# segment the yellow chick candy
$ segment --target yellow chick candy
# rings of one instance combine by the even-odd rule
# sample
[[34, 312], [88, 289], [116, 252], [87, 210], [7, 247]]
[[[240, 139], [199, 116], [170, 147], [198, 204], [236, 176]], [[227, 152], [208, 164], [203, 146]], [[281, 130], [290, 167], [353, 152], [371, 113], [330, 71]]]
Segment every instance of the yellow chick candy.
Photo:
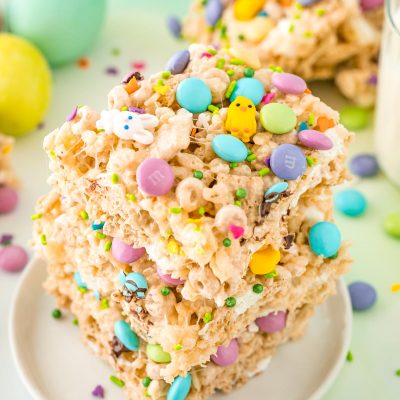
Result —
[[254, 105], [251, 100], [243, 96], [238, 96], [231, 104], [228, 109], [228, 114], [227, 119], [225, 124], [226, 130], [236, 137], [240, 139], [244, 142], [249, 142], [250, 138], [255, 134], [257, 129], [256, 114], [256, 110]]
[[273, 248], [273, 247], [269, 246], [260, 250], [253, 254], [252, 258], [250, 262], [250, 268], [253, 273], [257, 275], [262, 275], [270, 273], [274, 271], [281, 258], [280, 251]]
[[244, 21], [249, 20], [255, 17], [261, 10], [265, 3], [265, 0], [236, 0], [234, 7], [234, 14], [236, 19], [240, 21]]

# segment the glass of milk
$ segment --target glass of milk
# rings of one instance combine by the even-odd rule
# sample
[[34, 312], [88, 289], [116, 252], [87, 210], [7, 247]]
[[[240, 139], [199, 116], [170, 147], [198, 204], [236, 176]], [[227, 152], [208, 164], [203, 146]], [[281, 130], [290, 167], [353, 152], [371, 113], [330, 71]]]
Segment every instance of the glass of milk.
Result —
[[380, 55], [380, 63], [378, 83], [378, 91], [377, 106], [375, 124], [375, 140], [377, 154], [380, 165], [390, 180], [400, 186], [400, 0], [385, 0], [385, 24]]

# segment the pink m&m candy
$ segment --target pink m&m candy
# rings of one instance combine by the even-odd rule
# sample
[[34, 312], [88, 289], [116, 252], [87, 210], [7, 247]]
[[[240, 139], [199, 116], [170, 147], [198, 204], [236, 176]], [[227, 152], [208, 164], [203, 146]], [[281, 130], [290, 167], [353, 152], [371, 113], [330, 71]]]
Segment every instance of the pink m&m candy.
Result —
[[362, 9], [364, 10], [368, 10], [379, 7], [380, 6], [384, 4], [384, 0], [361, 0], [360, 3]]
[[186, 282], [184, 280], [172, 278], [172, 276], [168, 274], [163, 274], [159, 266], [157, 266], [157, 272], [161, 280], [162, 280], [169, 285], [174, 286], [182, 285]]
[[136, 178], [140, 189], [143, 193], [154, 196], [161, 196], [167, 194], [172, 188], [174, 181], [174, 174], [172, 169], [168, 163], [164, 160], [155, 158], [151, 158], [143, 161], [138, 168]]
[[223, 367], [231, 365], [235, 363], [239, 355], [239, 345], [236, 339], [233, 339], [227, 347], [219, 346], [216, 354], [211, 356], [211, 359], [215, 364]]
[[145, 248], [135, 248], [116, 238], [114, 238], [112, 244], [111, 252], [114, 258], [122, 263], [132, 263], [140, 258], [146, 253]]
[[298, 136], [299, 140], [303, 145], [313, 149], [322, 150], [330, 150], [333, 146], [332, 140], [327, 136], [318, 131], [312, 130], [302, 130]]
[[12, 188], [5, 186], [1, 186], [0, 189], [0, 214], [4, 213], [8, 213], [12, 211], [16, 208], [18, 201], [18, 195], [16, 191]]
[[28, 261], [28, 256], [26, 251], [21, 247], [17, 245], [10, 245], [0, 250], [0, 269], [9, 272], [17, 272], [23, 269], [26, 265]]
[[303, 93], [307, 88], [306, 82], [300, 77], [296, 75], [288, 73], [274, 73], [272, 77], [272, 84], [278, 89], [284, 93], [291, 94], [299, 94]]
[[284, 329], [286, 325], [287, 313], [286, 311], [280, 311], [276, 312], [272, 312], [267, 315], [263, 317], [257, 318], [255, 322], [261, 331], [268, 333], [274, 333], [280, 331]]

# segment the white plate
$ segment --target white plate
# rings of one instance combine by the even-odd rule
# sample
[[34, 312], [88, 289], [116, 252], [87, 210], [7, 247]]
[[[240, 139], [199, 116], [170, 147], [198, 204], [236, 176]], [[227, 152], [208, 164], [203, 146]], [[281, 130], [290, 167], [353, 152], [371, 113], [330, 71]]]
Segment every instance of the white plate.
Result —
[[[73, 325], [71, 317], [65, 317], [61, 320], [54, 320], [50, 314], [55, 305], [53, 299], [43, 292], [42, 285], [46, 275], [45, 263], [34, 259], [24, 273], [16, 292], [10, 319], [10, 331], [11, 345], [15, 362], [20, 375], [28, 390], [35, 399], [58, 400], [77, 400], [92, 399], [91, 390], [98, 384], [102, 384], [106, 390], [106, 398], [110, 400], [123, 399], [121, 390], [108, 381], [112, 371], [108, 366], [98, 360], [79, 340], [79, 329]], [[249, 399], [256, 400], [265, 399], [268, 393], [268, 400], [301, 400], [320, 399], [334, 381], [345, 359], [351, 335], [351, 308], [346, 287], [341, 280], [338, 285], [338, 294], [319, 307], [304, 337], [299, 341], [283, 345], [273, 358], [266, 372], [253, 379], [244, 387], [227, 396], [217, 395], [212, 399], [237, 400]]]

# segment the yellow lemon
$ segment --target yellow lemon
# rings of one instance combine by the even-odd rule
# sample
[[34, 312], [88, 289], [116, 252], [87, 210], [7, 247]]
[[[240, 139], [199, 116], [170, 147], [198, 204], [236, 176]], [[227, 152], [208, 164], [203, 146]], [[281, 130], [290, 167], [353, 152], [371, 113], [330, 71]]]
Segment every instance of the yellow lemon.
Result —
[[267, 274], [274, 271], [281, 258], [280, 251], [275, 249], [271, 246], [269, 246], [260, 250], [253, 254], [252, 258], [250, 262], [250, 268], [253, 273], [257, 275], [262, 275]]

